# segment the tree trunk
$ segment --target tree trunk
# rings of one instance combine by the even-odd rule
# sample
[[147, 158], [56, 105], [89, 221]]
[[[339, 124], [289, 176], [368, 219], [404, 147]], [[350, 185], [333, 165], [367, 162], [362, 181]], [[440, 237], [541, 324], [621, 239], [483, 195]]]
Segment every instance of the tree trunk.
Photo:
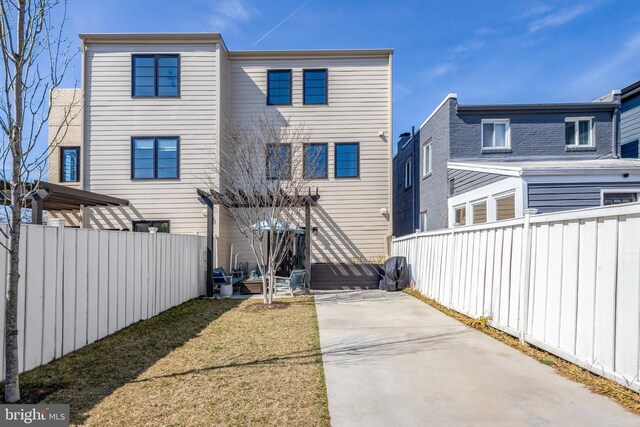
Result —
[[22, 144], [23, 110], [23, 78], [25, 34], [24, 36], [25, 6], [24, 0], [18, 0], [17, 29], [17, 41], [16, 52], [19, 56], [15, 62], [14, 98], [15, 122], [11, 124], [12, 128], [9, 142], [11, 147], [12, 161], [11, 194], [11, 216], [9, 235], [9, 262], [8, 285], [6, 295], [5, 322], [5, 402], [14, 403], [20, 399], [19, 378], [18, 336], [17, 316], [18, 302], [19, 264], [20, 231], [21, 221], [22, 195], [23, 189], [21, 173], [21, 164], [23, 159]]

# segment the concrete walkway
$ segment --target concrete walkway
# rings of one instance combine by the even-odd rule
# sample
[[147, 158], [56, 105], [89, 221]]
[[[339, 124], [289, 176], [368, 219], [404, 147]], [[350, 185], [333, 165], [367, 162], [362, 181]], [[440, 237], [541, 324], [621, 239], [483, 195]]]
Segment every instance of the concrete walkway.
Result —
[[583, 386], [556, 374], [553, 369], [477, 331], [473, 330], [406, 294], [371, 290], [316, 294], [316, 301], [332, 426], [458, 426], [462, 425], [545, 426], [639, 426], [640, 419], [610, 399], [592, 393]]

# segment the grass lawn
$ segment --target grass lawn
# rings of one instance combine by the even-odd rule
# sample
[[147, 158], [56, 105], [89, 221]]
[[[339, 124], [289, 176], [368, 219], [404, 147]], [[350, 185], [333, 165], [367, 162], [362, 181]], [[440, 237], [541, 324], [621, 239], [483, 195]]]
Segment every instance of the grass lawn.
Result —
[[280, 300], [278, 309], [259, 310], [258, 301], [218, 300], [195, 299], [169, 310], [151, 319], [136, 324], [54, 362], [21, 375], [24, 403], [70, 403], [72, 423], [87, 425], [277, 425], [316, 426], [329, 425], [329, 418], [315, 307], [311, 297]]

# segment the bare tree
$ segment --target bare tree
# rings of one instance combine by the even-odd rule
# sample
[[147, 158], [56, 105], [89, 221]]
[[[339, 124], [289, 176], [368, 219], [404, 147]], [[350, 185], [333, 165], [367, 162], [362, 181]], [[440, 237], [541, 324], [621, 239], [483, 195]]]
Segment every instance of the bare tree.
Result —
[[276, 273], [283, 262], [296, 237], [303, 232], [304, 220], [302, 200], [310, 194], [314, 178], [321, 167], [326, 168], [319, 151], [307, 146], [309, 135], [303, 124], [290, 126], [285, 119], [264, 113], [259, 115], [248, 125], [232, 124], [227, 127], [225, 139], [220, 146], [220, 161], [211, 168], [212, 174], [207, 180], [211, 189], [216, 192], [217, 200], [231, 218], [250, 246], [262, 278], [263, 301], [266, 305], [272, 303]]
[[3, 140], [0, 154], [3, 164], [2, 175], [3, 181], [2, 196], [5, 205], [9, 205], [7, 229], [0, 229], [9, 243], [2, 244], [9, 253], [8, 280], [5, 311], [5, 401], [10, 403], [20, 400], [18, 351], [17, 302], [18, 297], [20, 230], [22, 219], [21, 211], [39, 190], [38, 185], [46, 169], [48, 157], [53, 149], [65, 136], [69, 123], [77, 114], [77, 100], [73, 100], [63, 113], [61, 123], [57, 129], [49, 130], [48, 148], [39, 151], [39, 141], [47, 124], [51, 109], [51, 97], [54, 89], [59, 86], [72, 60], [77, 54], [69, 40], [63, 38], [63, 27], [66, 14], [66, 0], [0, 0], [0, 46], [3, 62], [4, 78], [0, 103], [0, 122]]

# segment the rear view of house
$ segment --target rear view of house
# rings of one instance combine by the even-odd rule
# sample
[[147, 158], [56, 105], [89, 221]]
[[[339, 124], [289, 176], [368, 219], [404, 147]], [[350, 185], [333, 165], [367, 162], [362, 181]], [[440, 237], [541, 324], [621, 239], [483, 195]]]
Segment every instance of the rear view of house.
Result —
[[[68, 136], [52, 155], [49, 181], [129, 200], [129, 207], [95, 208], [62, 214], [72, 226], [145, 232], [154, 226], [160, 232], [183, 233], [206, 233], [206, 217], [195, 190], [209, 186], [212, 166], [219, 162], [226, 125], [247, 123], [263, 111], [280, 116], [292, 124], [303, 123], [309, 132], [309, 149], [319, 150], [324, 159], [321, 163], [322, 172], [314, 183], [321, 198], [312, 215], [313, 239], [313, 263], [362, 262], [387, 255], [390, 234], [391, 76], [392, 49], [293, 51], [229, 51], [218, 33], [192, 34], [82, 34], [82, 80], [80, 89], [60, 89], [54, 95], [54, 102], [61, 106], [77, 95], [81, 112], [74, 120]], [[224, 210], [215, 208], [215, 264], [229, 266], [232, 244], [234, 260], [255, 263], [250, 250]]]

